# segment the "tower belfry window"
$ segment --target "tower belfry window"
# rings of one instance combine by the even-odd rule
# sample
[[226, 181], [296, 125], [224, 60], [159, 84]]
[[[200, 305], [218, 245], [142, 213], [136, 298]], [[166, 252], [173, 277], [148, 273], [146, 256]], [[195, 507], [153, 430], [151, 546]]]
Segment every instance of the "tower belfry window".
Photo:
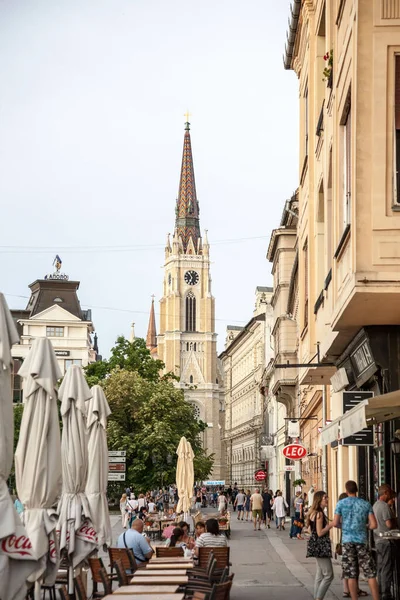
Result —
[[196, 298], [191, 290], [186, 297], [185, 314], [185, 327], [186, 331], [191, 332], [196, 331]]

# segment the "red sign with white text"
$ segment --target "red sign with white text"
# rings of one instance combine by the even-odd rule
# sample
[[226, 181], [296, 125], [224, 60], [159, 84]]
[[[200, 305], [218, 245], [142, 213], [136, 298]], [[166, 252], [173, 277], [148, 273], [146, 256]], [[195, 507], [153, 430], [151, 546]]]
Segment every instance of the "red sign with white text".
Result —
[[288, 444], [290, 445], [284, 447], [283, 449], [283, 453], [285, 457], [291, 460], [299, 460], [303, 458], [307, 455], [307, 448], [300, 444]]
[[259, 470], [255, 472], [254, 476], [256, 481], [264, 481], [266, 478], [266, 472], [263, 470]]

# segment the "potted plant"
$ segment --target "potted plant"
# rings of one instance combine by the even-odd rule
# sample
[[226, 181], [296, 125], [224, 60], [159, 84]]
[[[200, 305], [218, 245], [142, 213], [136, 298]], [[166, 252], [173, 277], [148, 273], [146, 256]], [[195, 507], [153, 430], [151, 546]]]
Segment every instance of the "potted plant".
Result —
[[332, 49], [324, 55], [325, 66], [323, 70], [323, 81], [327, 81], [329, 86], [329, 82], [331, 82], [331, 78], [333, 69], [333, 51]]
[[295, 480], [294, 480], [292, 485], [294, 486], [292, 487], [301, 487], [301, 486], [306, 484], [306, 481], [304, 479], [300, 478]]

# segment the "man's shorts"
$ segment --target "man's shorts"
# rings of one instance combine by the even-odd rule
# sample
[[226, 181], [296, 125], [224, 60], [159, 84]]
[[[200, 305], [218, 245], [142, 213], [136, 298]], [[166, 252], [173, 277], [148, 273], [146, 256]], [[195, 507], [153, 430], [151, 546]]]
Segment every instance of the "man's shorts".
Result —
[[262, 514], [262, 509], [257, 509], [252, 511], [253, 518], [256, 519], [257, 517], [257, 515], [261, 519], [263, 515]]
[[238, 512], [240, 512], [244, 510], [244, 506], [242, 505], [238, 505], [237, 508]]
[[375, 562], [367, 545], [366, 544], [352, 543], [343, 543], [342, 548], [342, 563], [343, 579], [357, 579], [361, 569], [367, 579], [375, 578], [377, 574]]

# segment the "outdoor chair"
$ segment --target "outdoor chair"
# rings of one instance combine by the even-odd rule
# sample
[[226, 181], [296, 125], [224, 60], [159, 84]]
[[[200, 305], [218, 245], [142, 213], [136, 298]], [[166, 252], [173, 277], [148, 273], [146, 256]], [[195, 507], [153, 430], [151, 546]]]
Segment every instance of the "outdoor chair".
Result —
[[195, 568], [191, 570], [188, 574], [189, 578], [189, 581], [204, 581], [211, 582], [215, 571], [217, 566], [217, 562], [212, 553], [210, 553], [209, 558], [206, 569]]
[[119, 586], [126, 586], [130, 584], [130, 580], [128, 576], [121, 560], [117, 559], [114, 563], [114, 567], [117, 575]]
[[113, 574], [113, 570], [114, 564], [116, 560], [121, 560], [123, 568], [126, 573], [133, 574], [137, 570], [138, 566], [135, 559], [134, 555], [131, 549], [123, 548], [113, 548], [109, 547], [108, 550], [109, 554], [110, 566], [110, 575], [112, 579]]
[[212, 592], [210, 598], [210, 600], [229, 600], [230, 588], [231, 590], [232, 584], [232, 580], [231, 580], [226, 581], [226, 582], [218, 584], [214, 584]]
[[212, 552], [217, 562], [217, 570], [221, 570], [232, 565], [229, 561], [230, 555], [230, 549], [227, 545], [226, 547], [199, 547], [199, 568], [206, 568], [207, 564], [208, 558], [209, 553]]
[[100, 568], [98, 572], [104, 589], [104, 595], [108, 594], [112, 594], [112, 583], [106, 570], [103, 566], [102, 568]]
[[67, 590], [66, 586], [62, 586], [62, 587], [58, 589], [60, 596], [61, 600], [70, 600], [70, 597], [67, 591]]
[[171, 557], [179, 557], [184, 556], [184, 553], [183, 548], [173, 547], [156, 547], [156, 557], [164, 557], [162, 558]]
[[[93, 589], [92, 598], [100, 598], [104, 596], [104, 593], [98, 591], [97, 585], [100, 583], [104, 586], [103, 582], [101, 578], [100, 573], [101, 569], [105, 569], [104, 564], [101, 558], [95, 557], [97, 558], [89, 558], [88, 561], [92, 577]], [[117, 581], [117, 575], [107, 575], [112, 591], [112, 581]]]
[[87, 595], [82, 579], [80, 575], [77, 575], [74, 579], [74, 587], [77, 599], [78, 600], [88, 600]]
[[207, 581], [194, 580], [190, 580], [185, 587], [185, 598], [193, 598], [196, 592], [207, 594], [209, 594], [209, 598], [206, 600], [210, 600], [215, 592], [214, 588], [215, 584], [220, 584], [228, 582], [232, 582], [234, 575], [228, 575], [228, 567], [224, 568], [220, 576], [216, 576], [212, 570], [210, 574], [210, 579]]
[[208, 559], [207, 564], [205, 568], [202, 568], [197, 566], [192, 569], [191, 570], [190, 574], [191, 576], [195, 576], [196, 574], [203, 575], [209, 570], [214, 559], [214, 555], [211, 551], [208, 556]]

